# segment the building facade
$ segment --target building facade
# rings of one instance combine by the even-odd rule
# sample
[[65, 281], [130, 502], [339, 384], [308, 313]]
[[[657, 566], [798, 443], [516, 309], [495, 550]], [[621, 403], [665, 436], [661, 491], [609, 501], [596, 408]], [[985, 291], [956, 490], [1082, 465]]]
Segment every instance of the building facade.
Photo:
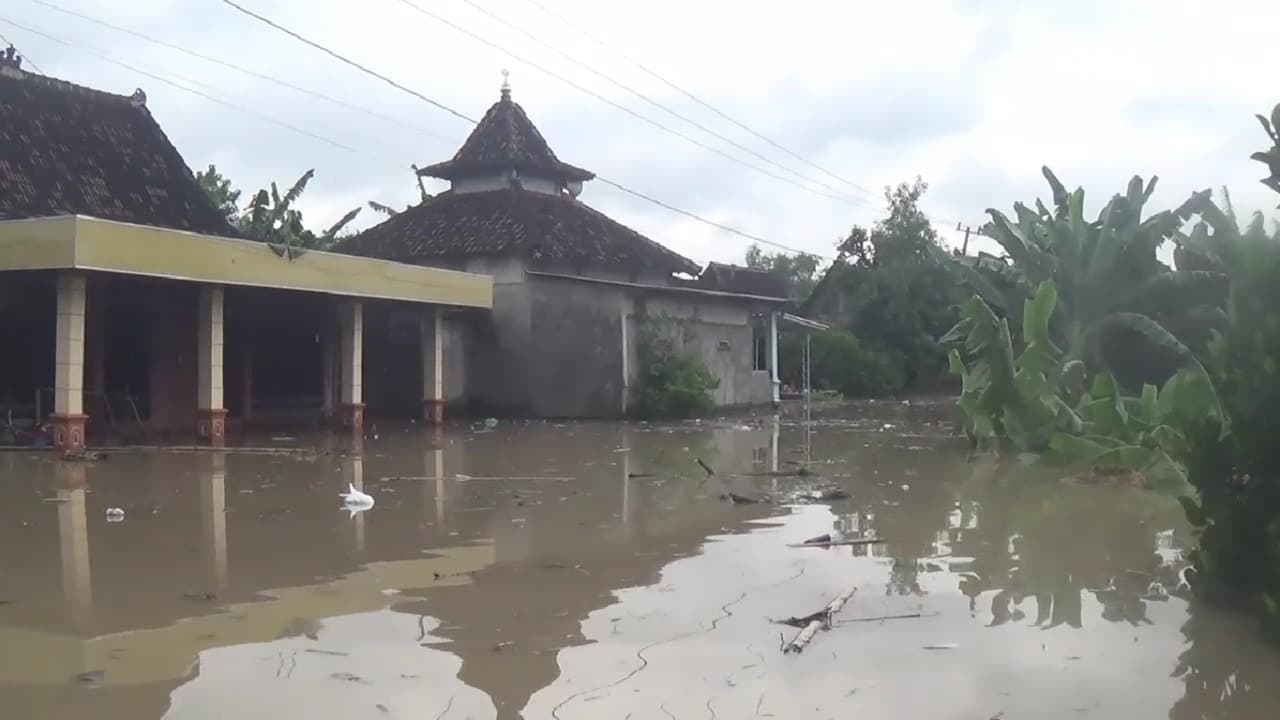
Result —
[[[431, 419], [440, 420], [447, 400], [448, 312], [487, 310], [492, 302], [492, 280], [486, 276], [323, 252], [281, 255], [266, 244], [245, 239], [207, 196], [147, 108], [143, 91], [119, 96], [26, 71], [12, 49], [0, 59], [0, 445], [27, 440], [75, 450], [88, 443], [195, 438], [221, 446], [233, 425], [332, 417], [358, 432], [364, 422], [366, 374], [376, 389], [392, 383]], [[392, 317], [407, 318], [413, 330], [411, 351], [402, 354], [386, 336]]]
[[532, 417], [615, 417], [627, 414], [632, 390], [640, 374], [640, 344], [664, 337], [678, 348], [698, 355], [720, 383], [713, 396], [718, 407], [768, 405], [777, 401], [776, 354], [776, 315], [786, 303], [784, 286], [768, 273], [715, 264], [707, 269], [597, 211], [578, 199], [593, 172], [560, 161], [505, 85], [499, 97], [452, 159], [423, 168], [419, 174], [449, 181], [450, 188], [338, 245], [339, 252], [482, 274], [493, 278], [493, 313], [471, 319], [466, 338], [466, 400], [476, 412]]

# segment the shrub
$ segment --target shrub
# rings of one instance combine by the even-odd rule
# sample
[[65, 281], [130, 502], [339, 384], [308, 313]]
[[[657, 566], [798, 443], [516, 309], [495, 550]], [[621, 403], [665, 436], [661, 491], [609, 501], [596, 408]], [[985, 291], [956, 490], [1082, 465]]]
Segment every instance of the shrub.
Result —
[[[814, 387], [837, 390], [846, 397], [867, 397], [891, 394], [902, 389], [906, 382], [902, 360], [891, 353], [864, 344], [855, 336], [847, 331], [833, 330], [812, 336], [811, 345], [811, 382]], [[797, 358], [802, 358], [802, 351], [798, 350], [794, 353]]]
[[698, 356], [677, 349], [672, 341], [646, 332], [640, 338], [637, 346], [642, 372], [638, 380], [632, 407], [633, 414], [640, 419], [684, 419], [708, 412], [713, 408], [712, 392], [720, 385]]

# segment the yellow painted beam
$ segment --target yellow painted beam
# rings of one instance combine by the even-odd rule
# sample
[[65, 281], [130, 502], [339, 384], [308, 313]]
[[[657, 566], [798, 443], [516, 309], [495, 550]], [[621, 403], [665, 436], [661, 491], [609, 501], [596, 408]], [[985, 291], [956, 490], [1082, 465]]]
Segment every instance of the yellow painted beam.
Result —
[[225, 238], [79, 216], [0, 222], [0, 270], [74, 269], [102, 271], [226, 285], [238, 285], [466, 307], [492, 308], [492, 279], [487, 276], [311, 250], [292, 260], [280, 257], [263, 243]]
[[55, 218], [0, 222], [0, 270], [27, 270], [66, 269], [74, 266], [76, 230], [76, 219], [73, 215]]

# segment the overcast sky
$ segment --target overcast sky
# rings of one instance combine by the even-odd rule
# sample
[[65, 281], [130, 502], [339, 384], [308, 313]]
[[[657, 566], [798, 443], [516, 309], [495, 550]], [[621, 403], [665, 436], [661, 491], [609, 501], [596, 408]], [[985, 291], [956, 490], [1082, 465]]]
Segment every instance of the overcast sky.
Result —
[[[924, 204], [947, 242], [957, 241], [956, 222], [980, 224], [987, 209], [1047, 195], [1039, 167], [1048, 164], [1068, 186], [1084, 186], [1093, 213], [1134, 174], [1161, 176], [1155, 206], [1173, 206], [1194, 189], [1229, 187], [1239, 211], [1275, 207], [1258, 180], [1264, 169], [1247, 158], [1266, 140], [1253, 116], [1280, 101], [1274, 33], [1280, 25], [1280, 3], [1255, 0], [1180, 2], [965, 0], [827, 1], [656, 0], [640, 3], [558, 0], [471, 0], [586, 65], [808, 179], [803, 180], [671, 116], [459, 0], [416, 0], [419, 5], [510, 51], [630, 109], [753, 165], [844, 199], [809, 192], [673, 136], [395, 0], [238, 0], [242, 4], [476, 119], [497, 99], [505, 68], [514, 94], [561, 159], [688, 211], [784, 245], [826, 255], [853, 224], [870, 224], [882, 214], [882, 187], [921, 176], [931, 185]], [[342, 100], [370, 113], [332, 104], [65, 14], [32, 0], [7, 0], [0, 9], [0, 33], [46, 74], [124, 95], [143, 87], [152, 112], [194, 170], [212, 163], [248, 192], [274, 180], [286, 185], [310, 167], [317, 174], [300, 206], [317, 230], [368, 199], [402, 208], [419, 197], [410, 166], [448, 159], [470, 131], [468, 123], [385, 85], [214, 0], [47, 0], [53, 3]], [[580, 199], [695, 260], [740, 261], [749, 241], [592, 182]], [[836, 179], [767, 144], [646, 73], [612, 50], [620, 52], [840, 179]], [[249, 112], [211, 102], [87, 53], [87, 46], [146, 72], [165, 76]], [[538, 3], [606, 41], [608, 50], [539, 9]], [[70, 41], [70, 48], [6, 21]], [[347, 148], [271, 123], [263, 115]], [[367, 208], [359, 225], [378, 220]]]

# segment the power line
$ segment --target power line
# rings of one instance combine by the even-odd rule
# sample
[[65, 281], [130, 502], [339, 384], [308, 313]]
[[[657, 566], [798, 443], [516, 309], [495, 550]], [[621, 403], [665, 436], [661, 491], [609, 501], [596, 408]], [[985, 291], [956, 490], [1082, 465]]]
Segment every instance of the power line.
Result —
[[[232, 0], [220, 0], [225, 4], [278, 30], [301, 42], [323, 52], [340, 61], [449, 113], [457, 117], [461, 117], [474, 124], [478, 123], [459, 112], [404, 86], [388, 77], [355, 62], [330, 49], [276, 23], [262, 16], [247, 10]], [[708, 219], [694, 213], [676, 207], [601, 176], [597, 174], [596, 179], [610, 186], [641, 199], [708, 225], [742, 237], [790, 252], [800, 252], [795, 249]]]
[[671, 205], [640, 192], [631, 189], [603, 177], [597, 175], [596, 179], [623, 192], [657, 205], [671, 211], [756, 242], [762, 243], [791, 253], [816, 256], [828, 260], [832, 258], [783, 245], [700, 216], [696, 214]]
[[407, 127], [445, 142], [453, 142], [453, 139], [388, 115], [315, 91], [297, 85], [215, 57], [203, 54], [190, 49], [140, 32], [116, 25], [96, 17], [60, 6], [47, 0], [30, 0], [36, 4], [138, 38], [235, 71], [336, 105], [348, 109], [352, 109], [370, 116]]
[[291, 36], [300, 41], [350, 66], [379, 79], [395, 88], [408, 93], [456, 117], [475, 125], [478, 121], [466, 115], [415, 91], [359, 63], [349, 59], [324, 46], [310, 40], [293, 31], [281, 26], [269, 19], [243, 7], [232, 0], [220, 0], [225, 4], [229, 5], [240, 12]]
[[[523, 35], [539, 45], [548, 49], [572, 63], [678, 119], [720, 140], [741, 151], [793, 175], [803, 181], [812, 182], [830, 191], [844, 195], [845, 191], [818, 180], [814, 180], [801, 173], [719, 133], [696, 120], [683, 114], [602, 72], [590, 64], [580, 60], [534, 34], [481, 5], [474, 0], [461, 0], [471, 7], [514, 31]], [[861, 204], [865, 204], [858, 199], [850, 198]]]
[[[19, 29], [97, 57], [105, 61], [178, 89], [198, 96], [209, 101], [247, 114], [287, 129], [291, 131], [354, 153], [361, 154], [359, 150], [341, 142], [296, 126], [274, 117], [227, 101], [162, 76], [137, 67], [114, 58], [103, 51], [63, 39], [13, 21], [1, 16], [0, 21]], [[184, 78], [179, 78], [184, 82], [197, 83]]]
[[[725, 152], [639, 113], [533, 61], [519, 55], [409, 0], [397, 0], [403, 4], [482, 43], [567, 85], [661, 130], [745, 167], [814, 194], [854, 205], [850, 198], [830, 194], [807, 186]], [[222, 2], [235, 6], [233, 0], [222, 0]]]
[[525, 0], [543, 12], [604, 48], [622, 57], [642, 71], [724, 119], [777, 149], [836, 180], [847, 184], [856, 189], [878, 199], [879, 195], [857, 183], [842, 177], [819, 165], [755, 130], [663, 76], [614, 46], [548, 8], [539, 0]]
[[[29, 65], [43, 76], [45, 74], [34, 61], [24, 53], [20, 54], [20, 56]], [[8, 40], [3, 34], [0, 34], [0, 40], [8, 46], [11, 47], [15, 47], [13, 43]]]

